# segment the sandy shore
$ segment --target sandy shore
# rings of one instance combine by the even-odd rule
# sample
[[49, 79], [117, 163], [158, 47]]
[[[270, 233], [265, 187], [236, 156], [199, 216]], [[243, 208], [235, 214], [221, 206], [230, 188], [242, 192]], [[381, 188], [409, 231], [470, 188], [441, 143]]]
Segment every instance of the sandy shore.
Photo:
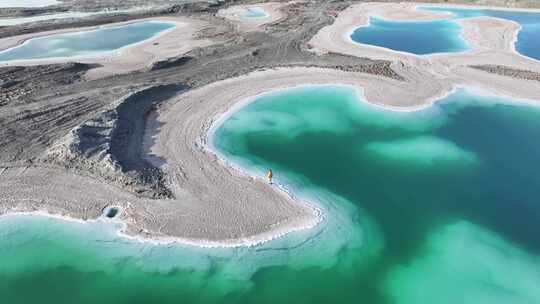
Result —
[[98, 26], [82, 28], [76, 28], [43, 32], [23, 35], [0, 39], [0, 51], [16, 47], [33, 38], [43, 37], [58, 34], [95, 30], [99, 28], [118, 26], [146, 21], [161, 21], [174, 23], [176, 27], [166, 30], [151, 38], [135, 44], [130, 45], [114, 51], [104, 52], [96, 55], [26, 60], [16, 60], [5, 62], [0, 62], [0, 67], [11, 66], [23, 66], [49, 64], [68, 62], [76, 62], [103, 65], [101, 67], [90, 70], [85, 76], [89, 79], [95, 79], [117, 74], [122, 74], [146, 68], [158, 61], [184, 54], [197, 47], [203, 47], [213, 43], [207, 39], [197, 39], [196, 34], [207, 25], [205, 22], [191, 18], [179, 17], [156, 17], [125, 22], [115, 23], [100, 27]]
[[97, 218], [106, 206], [114, 205], [122, 208], [121, 219], [126, 223], [125, 234], [160, 241], [174, 241], [203, 246], [233, 246], [258, 244], [294, 231], [311, 227], [320, 221], [317, 209], [301, 201], [295, 201], [278, 188], [268, 185], [262, 176], [251, 176], [231, 166], [212, 151], [208, 136], [223, 116], [253, 100], [253, 96], [270, 91], [308, 84], [342, 84], [358, 87], [368, 102], [387, 108], [406, 111], [427, 107], [459, 86], [469, 86], [478, 91], [524, 99], [532, 103], [540, 100], [540, 91], [536, 82], [522, 81], [469, 69], [461, 71], [464, 75], [457, 73], [451, 78], [438, 78], [421, 69], [405, 74], [406, 82], [366, 74], [314, 68], [283, 68], [258, 72], [218, 82], [175, 96], [152, 117], [146, 127], [143, 149], [146, 158], [166, 173], [167, 185], [175, 195], [175, 199], [143, 199], [123, 190], [87, 177], [52, 168], [13, 167], [3, 169], [0, 175], [0, 205], [4, 208], [0, 213], [39, 210], [76, 218]]
[[[187, 190], [178, 189], [178, 200], [161, 200], [141, 199], [123, 190], [87, 177], [52, 168], [22, 168], [3, 168], [0, 178], [0, 191], [4, 194], [0, 199], [0, 214], [35, 214], [41, 216], [46, 215], [66, 220], [89, 221], [104, 217], [102, 213], [107, 207], [114, 206], [120, 209], [117, 220], [125, 226], [119, 233], [128, 238], [159, 243], [170, 243], [174, 242], [203, 247], [222, 247], [253, 246], [279, 237], [296, 230], [310, 228], [319, 221], [312, 208], [299, 206], [283, 193], [269, 189], [261, 191], [267, 185], [262, 181], [247, 180], [248, 189], [239, 190], [240, 185], [229, 180], [227, 188], [231, 191], [238, 190], [236, 198], [226, 202], [227, 197], [220, 198], [217, 202], [207, 203], [190, 194]], [[255, 186], [259, 192], [255, 197], [249, 195]], [[212, 187], [212, 191], [218, 196], [219, 187]], [[207, 183], [201, 186], [212, 186]], [[263, 206], [263, 210], [256, 209]]]
[[[224, 18], [234, 23], [240, 31], [249, 31], [264, 30], [265, 25], [277, 22], [285, 18], [286, 14], [280, 9], [289, 4], [288, 3], [272, 2], [268, 2], [264, 3], [233, 6], [228, 8], [219, 10], [216, 16]], [[247, 13], [248, 9], [260, 9], [265, 12], [266, 16], [262, 17], [246, 18], [243, 16]]]

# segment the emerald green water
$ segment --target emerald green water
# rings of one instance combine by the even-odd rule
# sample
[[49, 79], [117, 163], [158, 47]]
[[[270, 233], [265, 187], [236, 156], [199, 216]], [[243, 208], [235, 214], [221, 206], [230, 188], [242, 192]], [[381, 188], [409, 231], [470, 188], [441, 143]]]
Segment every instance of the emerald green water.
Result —
[[460, 90], [427, 109], [414, 112], [387, 111], [362, 102], [352, 87], [310, 86], [264, 95], [230, 116], [216, 129], [213, 145], [222, 156], [253, 174], [262, 176], [269, 166], [274, 170], [277, 186], [286, 187], [295, 195], [308, 200], [322, 210], [325, 219], [317, 226], [253, 248], [207, 249], [176, 245], [156, 245], [127, 240], [116, 235], [117, 222], [104, 220], [86, 224], [60, 221], [46, 217], [8, 216], [0, 221], [0, 293], [7, 303], [377, 303], [475, 303], [540, 303], [540, 240], [537, 227], [540, 218], [540, 176], [537, 172], [540, 161], [540, 114], [539, 109], [497, 98], [477, 96]]

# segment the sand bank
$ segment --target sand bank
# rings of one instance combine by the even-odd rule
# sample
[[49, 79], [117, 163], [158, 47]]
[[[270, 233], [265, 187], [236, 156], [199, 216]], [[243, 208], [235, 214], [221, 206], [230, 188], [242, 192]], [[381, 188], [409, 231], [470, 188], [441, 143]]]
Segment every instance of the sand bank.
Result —
[[[222, 247], [253, 246], [279, 237], [296, 230], [312, 227], [318, 220], [310, 214], [309, 219], [303, 218], [296, 213], [288, 212], [286, 207], [280, 205], [280, 201], [290, 201], [285, 194], [268, 190], [271, 201], [264, 201], [265, 191], [251, 202], [246, 194], [238, 201], [219, 201], [217, 206], [199, 206], [199, 202], [187, 193], [178, 192], [181, 197], [177, 200], [161, 200], [141, 199], [129, 193], [91, 178], [52, 168], [22, 168], [3, 168], [0, 178], [0, 191], [4, 194], [0, 200], [0, 214], [27, 214], [41, 216], [49, 216], [64, 220], [85, 221], [106, 220], [103, 213], [111, 204], [120, 209], [120, 213], [114, 220], [122, 224], [120, 235], [131, 239], [163, 244], [175, 242], [202, 247]], [[266, 210], [255, 210], [256, 206], [260, 207], [263, 203], [267, 203]], [[260, 186], [265, 183], [261, 181], [249, 181]], [[276, 219], [277, 215], [287, 213], [289, 219], [283, 216]], [[240, 210], [244, 202], [255, 206], [244, 205], [245, 210]], [[288, 209], [296, 209], [294, 205]], [[244, 193], [250, 193], [248, 188]], [[255, 233], [249, 230], [260, 231]]]
[[[158, 21], [175, 23], [176, 27], [167, 30], [149, 39], [112, 51], [100, 53], [95, 55], [25, 60], [16, 60], [4, 62], [0, 62], [0, 67], [7, 66], [24, 66], [71, 62], [76, 62], [101, 65], [101, 67], [90, 70], [86, 75], [89, 80], [117, 74], [122, 74], [146, 68], [158, 61], [184, 54], [195, 48], [210, 45], [212, 41], [205, 39], [197, 39], [196, 34], [207, 25], [205, 22], [191, 18], [179, 17], [158, 17], [111, 24], [104, 27], [112, 27], [144, 21]], [[0, 51], [15, 47], [30, 39], [58, 34], [95, 30], [103, 27], [96, 26], [92, 27], [65, 29], [23, 35], [0, 39]]]
[[[248, 5], [242, 5], [234, 6], [224, 9], [218, 10], [217, 16], [229, 20], [235, 24], [240, 31], [249, 31], [264, 30], [264, 26], [268, 24], [274, 23], [286, 18], [286, 14], [280, 9], [289, 4], [286, 3], [272, 2], [266, 2], [268, 3], [263, 3]], [[249, 9], [261, 9], [266, 15], [262, 17], [258, 17], [246, 18], [245, 16]]]

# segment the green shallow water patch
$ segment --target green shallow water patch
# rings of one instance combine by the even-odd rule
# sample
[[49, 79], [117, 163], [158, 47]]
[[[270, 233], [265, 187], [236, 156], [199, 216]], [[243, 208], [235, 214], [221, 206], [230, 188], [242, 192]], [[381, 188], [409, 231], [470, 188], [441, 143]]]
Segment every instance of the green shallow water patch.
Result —
[[389, 274], [387, 283], [396, 304], [429, 303], [497, 304], [510, 303], [537, 303], [540, 299], [540, 258], [533, 256], [510, 244], [491, 232], [466, 222], [459, 222], [441, 228], [431, 233], [420, 255], [407, 265], [396, 266]]
[[475, 154], [462, 149], [452, 142], [433, 136], [419, 136], [416, 137], [390, 141], [375, 141], [370, 143], [365, 146], [368, 152], [372, 152], [377, 157], [385, 158], [393, 161], [406, 163], [408, 162], [413, 165], [426, 166], [432, 166], [449, 163], [454, 166], [465, 165], [470, 165], [477, 161]]

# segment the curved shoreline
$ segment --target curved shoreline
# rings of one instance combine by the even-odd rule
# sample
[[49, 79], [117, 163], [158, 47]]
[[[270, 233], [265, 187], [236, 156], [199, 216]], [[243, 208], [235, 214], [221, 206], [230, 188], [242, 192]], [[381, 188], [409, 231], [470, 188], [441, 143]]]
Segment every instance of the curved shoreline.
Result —
[[[257, 101], [260, 97], [279, 93], [298, 88], [314, 86], [330, 86], [347, 87], [353, 89], [356, 93], [357, 97], [357, 101], [366, 105], [378, 108], [384, 111], [405, 112], [412, 112], [425, 110], [435, 106], [437, 102], [451, 95], [460, 89], [464, 89], [476, 95], [487, 96], [504, 99], [505, 102], [516, 105], [531, 105], [539, 107], [540, 103], [538, 100], [530, 100], [498, 95], [488, 91], [468, 86], [456, 85], [449, 91], [443, 92], [428, 99], [424, 103], [417, 106], [404, 108], [383, 105], [370, 102], [366, 97], [364, 93], [364, 88], [350, 84], [337, 83], [328, 83], [303, 83], [288, 85], [270, 89], [261, 93], [240, 99], [225, 111], [211, 118], [213, 122], [210, 126], [203, 134], [203, 148], [215, 155], [222, 165], [230, 168], [251, 179], [264, 179], [261, 174], [252, 168], [243, 167], [230, 160], [217, 149], [213, 144], [216, 130], [229, 118], [235, 113], [250, 104]], [[308, 230], [313, 228], [318, 225], [323, 224], [326, 214], [322, 213], [320, 206], [325, 203], [321, 201], [314, 201], [300, 195], [295, 194], [295, 190], [278, 183], [274, 183], [276, 187], [271, 187], [275, 192], [280, 192], [296, 203], [311, 208], [316, 214], [316, 221], [305, 226], [284, 228], [283, 232], [277, 233], [268, 230], [269, 237], [247, 239], [241, 240], [227, 240], [223, 242], [193, 242], [180, 238], [173, 237], [164, 239], [153, 240], [152, 242], [158, 244], [164, 244], [177, 242], [188, 245], [209, 248], [221, 247], [222, 248], [246, 246], [249, 247], [256, 246], [284, 237], [289, 234], [302, 230]], [[141, 241], [146, 241], [138, 237], [131, 237], [123, 233], [122, 236], [135, 239]], [[249, 74], [237, 78], [241, 79], [249, 76]], [[254, 74], [269, 72], [267, 71], [261, 71]], [[236, 79], [235, 78], [224, 80], [224, 81]]]
[[[275, 192], [299, 205], [311, 208], [316, 215], [315, 221], [293, 226], [287, 225], [248, 237], [215, 241], [200, 239], [185, 238], [177, 236], [156, 236], [133, 234], [133, 230], [129, 227], [130, 221], [123, 218], [125, 212], [121, 212], [119, 218], [111, 220], [122, 224], [122, 228], [118, 230], [118, 235], [125, 238], [143, 242], [150, 242], [154, 244], [168, 244], [175, 243], [206, 248], [219, 248], [250, 247], [259, 245], [282, 237], [296, 231], [311, 229], [321, 222], [326, 215], [317, 207], [321, 202], [307, 202], [306, 198], [296, 195], [294, 190], [280, 185], [276, 187], [268, 187], [270, 191]], [[262, 95], [273, 94], [295, 88], [316, 85], [343, 86], [354, 89], [358, 97], [358, 101], [385, 111], [419, 111], [433, 106], [435, 102], [454, 92], [459, 86], [454, 86], [452, 90], [435, 95], [416, 106], [403, 108], [390, 107], [371, 102], [366, 96], [364, 88], [352, 83], [345, 84], [338, 81], [331, 82], [325, 81], [308, 83], [302, 80], [298, 80], [293, 84], [289, 81], [279, 86], [275, 86], [258, 94], [237, 100], [223, 112], [208, 118], [213, 122], [203, 134], [204, 149], [213, 154], [219, 159], [220, 166], [225, 166], [237, 172], [248, 180], [261, 180], [260, 175], [245, 168], [240, 167], [228, 160], [215, 149], [212, 144], [212, 137], [215, 131], [228, 117], [248, 104], [255, 101]], [[85, 220], [70, 216], [62, 215], [57, 215], [43, 211], [24, 212], [16, 211], [3, 213], [0, 217], [19, 214], [28, 215], [46, 216], [64, 220], [68, 220], [83, 223], [103, 220], [101, 215], [95, 219]], [[287, 69], [259, 72], [253, 73], [266, 79], [266, 74], [280, 74], [280, 72], [291, 73]], [[254, 75], [246, 75], [224, 81], [234, 81], [239, 84], [244, 83], [243, 79]], [[473, 90], [475, 94], [491, 95], [501, 97], [486, 91]], [[523, 100], [515, 100], [519, 102], [530, 103], [538, 106], [538, 102]], [[338, 72], [337, 74], [342, 74], [346, 75], [351, 73]], [[314, 74], [298, 71], [302, 74]], [[284, 79], [278, 76], [277, 79]]]
[[119, 224], [120, 228], [116, 229], [116, 233], [119, 237], [138, 242], [149, 243], [155, 245], [165, 245], [176, 244], [196, 247], [201, 248], [227, 248], [250, 247], [255, 247], [280, 238], [284, 237], [289, 234], [301, 230], [313, 228], [318, 222], [312, 226], [300, 227], [296, 229], [287, 230], [277, 233], [268, 233], [266, 237], [257, 236], [240, 239], [235, 239], [219, 241], [195, 240], [187, 238], [175, 237], [145, 237], [137, 235], [132, 235], [127, 233], [127, 223], [121, 220], [113, 219], [106, 219], [102, 216], [94, 219], [85, 220], [69, 216], [60, 215], [46, 212], [46, 211], [37, 210], [35, 211], [16, 211], [0, 214], [0, 220], [6, 217], [14, 217], [21, 216], [50, 218], [61, 221], [74, 222], [81, 224], [88, 224], [107, 221], [113, 223]]
[[[332, 70], [324, 70], [325, 76], [314, 77], [309, 75], [321, 75], [321, 69], [305, 68], [293, 68], [291, 69], [277, 69], [250, 73], [250, 74], [224, 80], [184, 93], [178, 98], [182, 103], [199, 102], [210, 99], [219, 91], [220, 103], [224, 104], [221, 110], [207, 112], [204, 116], [209, 122], [201, 122], [200, 137], [197, 141], [200, 148], [213, 154], [222, 165], [240, 173], [247, 179], [256, 180], [261, 179], [261, 175], [233, 163], [221, 154], [213, 145], [213, 137], [217, 128], [231, 115], [248, 104], [255, 101], [262, 95], [271, 94], [299, 86], [320, 85], [330, 85], [349, 86], [355, 89], [360, 99], [368, 104], [385, 110], [400, 111], [413, 111], [420, 110], [430, 107], [438, 100], [442, 99], [464, 85], [453, 84], [449, 90], [444, 89], [436, 91], [433, 95], [420, 98], [419, 104], [410, 104], [405, 107], [388, 105], [383, 102], [372, 100], [369, 96], [374, 94], [370, 91], [382, 87], [380, 82], [388, 84], [389, 80], [382, 80], [370, 75], [350, 73]], [[540, 94], [528, 100], [521, 98], [518, 102], [528, 103], [538, 105], [537, 97], [540, 101]], [[151, 153], [168, 161], [169, 158], [159, 152], [160, 149], [152, 150], [155, 146], [149, 148]], [[169, 116], [172, 107], [178, 106], [180, 108], [187, 105], [172, 104], [161, 112]], [[178, 128], [175, 120], [165, 119], [160, 121], [166, 126], [172, 125]], [[293, 192], [295, 198], [294, 189], [268, 187], [273, 191]], [[502, 96], [501, 94], [491, 93], [481, 89], [475, 89], [475, 92], [482, 92], [486, 95]], [[403, 84], [402, 91], [398, 95], [409, 90], [407, 84]], [[311, 206], [317, 208], [318, 203], [308, 202]], [[160, 139], [154, 138], [154, 144], [159, 144]], [[305, 198], [300, 197], [300, 203], [304, 204]], [[170, 132], [169, 128], [161, 131], [165, 133]], [[506, 98], [516, 98], [502, 95]], [[198, 107], [205, 108], [204, 104]]]
[[[219, 155], [212, 147], [212, 135], [218, 125], [231, 114], [263, 94], [269, 94], [296, 86], [317, 85], [337, 85], [354, 87], [360, 99], [369, 104], [384, 110], [401, 111], [411, 111], [424, 109], [460, 87], [472, 87], [491, 95], [502, 96], [537, 105], [540, 100], [540, 91], [522, 87], [518, 89], [505, 77], [491, 75], [480, 84], [463, 85], [460, 79], [430, 79], [421, 73], [415, 77], [408, 77], [406, 82], [377, 77], [373, 75], [318, 68], [283, 68], [256, 72], [220, 81], [182, 93], [159, 109], [156, 117], [146, 127], [143, 143], [144, 155], [167, 173], [169, 186], [180, 196], [177, 200], [149, 200], [138, 198], [116, 188], [95, 189], [124, 209], [120, 217], [125, 225], [121, 233], [127, 237], [140, 240], [167, 243], [175, 242], [202, 247], [225, 247], [254, 246], [283, 236], [291, 232], [315, 227], [325, 215], [318, 208], [316, 202], [310, 202], [308, 207], [303, 197], [297, 198], [294, 189], [271, 187], [244, 168], [239, 168]], [[65, 176], [57, 182], [64, 186], [79, 182], [68, 173], [62, 173], [54, 177]], [[246, 195], [247, 201], [234, 211], [230, 205], [238, 195]], [[513, 94], [505, 94], [493, 79], [509, 82]], [[236, 232], [221, 230], [237, 220], [245, 226]], [[153, 214], [170, 214], [156, 223], [152, 218], [148, 218], [141, 211]], [[76, 218], [78, 214], [64, 211], [56, 212], [53, 204], [49, 212]], [[32, 196], [14, 190], [11, 194], [32, 201]], [[174, 223], [182, 225], [161, 231], [161, 224]], [[288, 207], [277, 213], [273, 206], [277, 203]], [[47, 196], [49, 186], [45, 185], [38, 191]], [[261, 214], [261, 207], [270, 208], [265, 215]], [[182, 213], [190, 213], [188, 224]], [[207, 223], [210, 218], [222, 222]], [[62, 193], [58, 194], [60, 200], [66, 199]], [[262, 224], [260, 218], [270, 222]], [[162, 158], [166, 163], [156, 162]], [[242, 219], [235, 218], [242, 213]], [[215, 195], [213, 200], [207, 195]]]

